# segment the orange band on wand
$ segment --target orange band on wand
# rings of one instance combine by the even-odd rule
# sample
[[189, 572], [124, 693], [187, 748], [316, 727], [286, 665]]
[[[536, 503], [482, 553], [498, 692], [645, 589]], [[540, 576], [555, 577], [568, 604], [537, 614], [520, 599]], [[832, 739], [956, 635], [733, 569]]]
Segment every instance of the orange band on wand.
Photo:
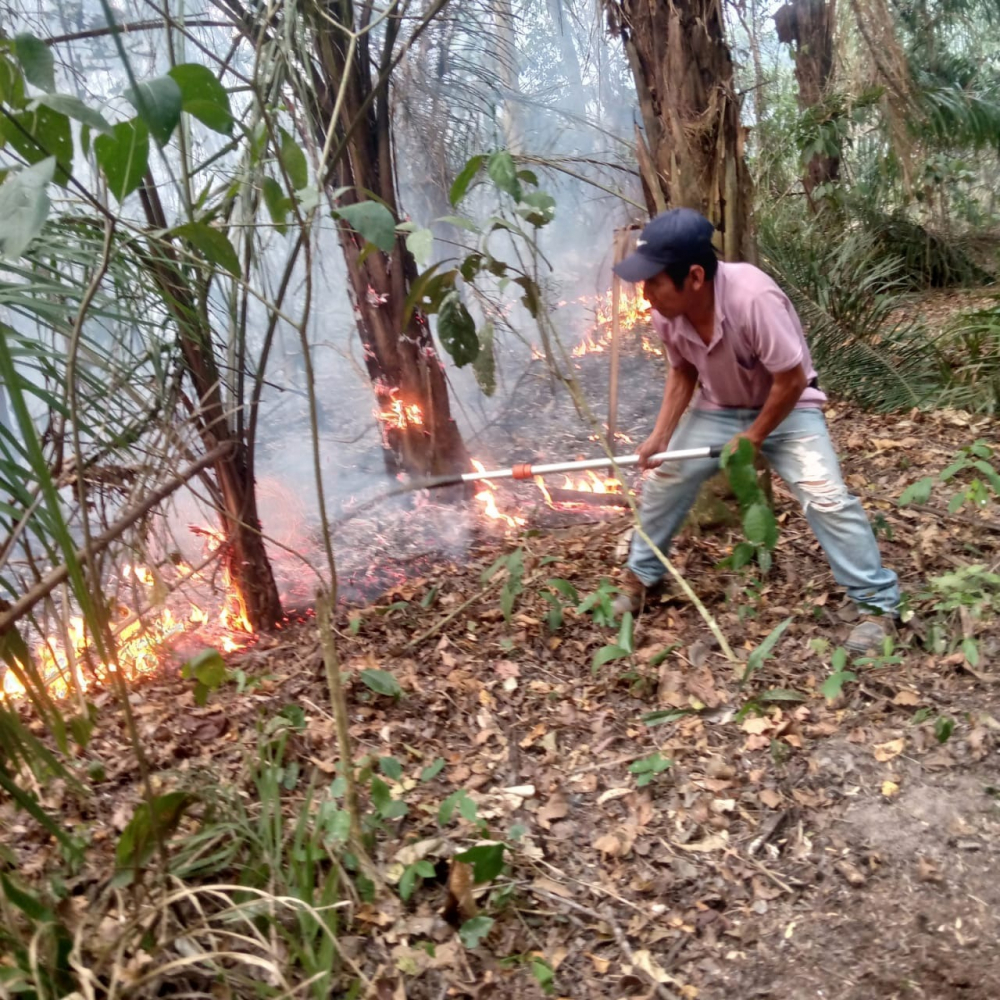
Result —
[[528, 463], [517, 463], [512, 468], [512, 475], [514, 479], [525, 479], [532, 478], [532, 466]]

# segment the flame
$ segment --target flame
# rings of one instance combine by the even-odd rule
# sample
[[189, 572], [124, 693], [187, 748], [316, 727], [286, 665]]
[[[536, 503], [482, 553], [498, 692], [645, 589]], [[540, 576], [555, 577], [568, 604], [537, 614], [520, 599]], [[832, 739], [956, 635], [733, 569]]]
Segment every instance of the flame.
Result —
[[383, 409], [374, 409], [373, 413], [377, 421], [383, 424], [386, 430], [391, 429], [403, 430], [411, 426], [423, 426], [423, 416], [419, 405], [415, 403], [405, 403], [398, 398], [398, 388], [391, 388], [389, 392], [389, 404]]
[[[208, 595], [211, 581], [182, 561], [164, 568], [173, 575], [174, 592], [170, 598], [174, 605], [142, 610], [120, 605], [120, 619], [110, 627], [116, 655], [102, 658], [82, 617], [75, 616], [66, 621], [63, 634], [47, 634], [32, 646], [33, 665], [52, 697], [63, 698], [73, 690], [83, 691], [119, 670], [127, 681], [158, 672], [167, 661], [171, 646], [180, 636], [195, 635], [199, 642], [231, 653], [247, 646], [253, 636], [244, 600], [231, 579], [222, 548], [223, 534], [219, 529], [203, 527], [191, 528], [206, 539], [206, 555], [221, 554], [224, 601], [215, 619], [201, 604], [182, 599], [178, 587], [191, 583]], [[117, 578], [123, 589], [140, 604], [148, 604], [155, 598], [157, 581], [164, 582], [152, 569], [138, 563], [122, 566]], [[0, 695], [16, 699], [27, 693], [14, 671], [9, 669], [3, 674]], [[113, 578], [106, 587], [113, 594], [116, 589]]]
[[[597, 296], [581, 296], [572, 303], [584, 306], [593, 312], [594, 322], [583, 339], [572, 351], [572, 356], [578, 358], [591, 353], [601, 353], [610, 349], [612, 332], [611, 327], [613, 314], [612, 307], [613, 296], [611, 290]], [[624, 334], [649, 326], [651, 322], [651, 308], [642, 295], [623, 288], [619, 298], [619, 316], [620, 330]], [[657, 339], [642, 331], [637, 343], [643, 352], [662, 356], [663, 350]], [[531, 355], [534, 360], [545, 358], [538, 345], [533, 345]], [[561, 300], [556, 307], [563, 307], [571, 303]]]
[[[505, 522], [507, 526], [513, 528], [522, 526], [526, 523], [525, 519], [517, 516], [505, 514], [498, 509], [495, 496], [495, 486], [490, 480], [480, 480], [480, 492], [475, 494], [475, 500], [481, 504], [483, 513], [492, 520], [499, 520]], [[478, 473], [487, 471], [480, 461], [473, 459], [472, 464]]]

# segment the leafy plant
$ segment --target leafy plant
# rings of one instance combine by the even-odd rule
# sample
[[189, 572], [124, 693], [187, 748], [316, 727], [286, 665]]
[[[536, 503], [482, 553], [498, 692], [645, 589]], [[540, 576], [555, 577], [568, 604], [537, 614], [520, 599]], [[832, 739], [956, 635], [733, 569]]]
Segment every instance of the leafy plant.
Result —
[[924, 477], [908, 486], [900, 496], [900, 505], [915, 503], [926, 503], [930, 498], [936, 482], [945, 483], [952, 482], [963, 473], [977, 473], [953, 494], [948, 504], [948, 513], [956, 513], [966, 505], [981, 508], [986, 506], [992, 498], [1000, 498], [1000, 475], [990, 462], [994, 451], [981, 439], [959, 450], [952, 463], [936, 477]]
[[636, 776], [636, 786], [642, 788], [649, 784], [660, 774], [672, 766], [673, 761], [663, 756], [657, 751], [649, 756], [633, 762], [629, 767], [629, 772]]
[[775, 648], [786, 630], [795, 618], [789, 617], [777, 625], [760, 644], [749, 654], [744, 672], [740, 682], [740, 686], [744, 685], [764, 664], [773, 654]]
[[777, 522], [765, 495], [760, 486], [755, 465], [755, 451], [749, 439], [741, 438], [735, 449], [727, 448], [722, 457], [722, 464], [742, 513], [742, 525], [746, 540], [738, 544], [724, 563], [734, 569], [740, 569], [749, 564], [755, 557], [762, 572], [767, 574], [772, 564], [772, 553], [777, 543], [778, 535]]
[[625, 612], [622, 619], [617, 642], [604, 645], [595, 651], [592, 662], [592, 670], [596, 674], [600, 667], [610, 662], [632, 656], [634, 652], [634, 624], [632, 612]]
[[848, 653], [844, 647], [839, 647], [833, 651], [831, 663], [832, 671], [822, 685], [820, 690], [824, 697], [831, 701], [837, 699], [841, 694], [845, 683], [857, 680], [857, 674], [847, 669]]
[[613, 600], [618, 591], [616, 587], [606, 578], [602, 578], [596, 590], [585, 598], [576, 608], [576, 614], [591, 614], [595, 625], [602, 627], [613, 627], [617, 621], [613, 608]]

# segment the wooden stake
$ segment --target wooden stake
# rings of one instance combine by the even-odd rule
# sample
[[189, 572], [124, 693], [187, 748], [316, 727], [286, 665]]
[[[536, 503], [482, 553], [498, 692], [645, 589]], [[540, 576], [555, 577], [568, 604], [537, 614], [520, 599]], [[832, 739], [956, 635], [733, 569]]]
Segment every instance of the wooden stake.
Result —
[[[616, 438], [620, 358], [620, 315], [621, 281], [617, 274], [612, 270], [612, 329], [610, 363], [608, 417], [608, 446], [613, 452]], [[613, 259], [615, 266], [625, 257], [628, 244], [628, 230], [615, 230], [613, 249]]]

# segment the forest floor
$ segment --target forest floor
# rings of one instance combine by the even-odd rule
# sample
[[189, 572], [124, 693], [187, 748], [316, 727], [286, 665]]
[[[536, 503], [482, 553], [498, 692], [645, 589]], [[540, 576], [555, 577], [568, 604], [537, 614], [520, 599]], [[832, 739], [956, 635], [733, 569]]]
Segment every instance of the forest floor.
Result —
[[[526, 519], [520, 530], [482, 521], [460, 547], [414, 565], [407, 555], [427, 506], [351, 526], [348, 579], [374, 581], [367, 568], [398, 549], [399, 578], [368, 604], [345, 611], [338, 637], [356, 753], [381, 762], [361, 797], [375, 830], [372, 855], [384, 878], [397, 881], [405, 865], [427, 860], [406, 903], [388, 889], [369, 902], [345, 879], [340, 888], [338, 949], [379, 998], [662, 997], [861, 1000], [1000, 997], [1000, 683], [996, 577], [954, 577], [970, 564], [998, 573], [1000, 504], [946, 510], [957, 484], [938, 485], [925, 505], [898, 506], [904, 488], [947, 467], [961, 448], [980, 438], [999, 446], [996, 424], [953, 411], [874, 417], [834, 402], [827, 413], [849, 483], [876, 524], [885, 562], [897, 571], [916, 615], [888, 654], [858, 664], [831, 686], [832, 661], [852, 618], [801, 513], [778, 482], [774, 495], [781, 528], [774, 568], [765, 579], [716, 568], [738, 538], [728, 530], [684, 534], [673, 557], [742, 661], [728, 662], [695, 607], [674, 592], [647, 606], [635, 625], [633, 654], [593, 669], [594, 654], [618, 633], [574, 605], [616, 579], [632, 515], [610, 508], [549, 509], [528, 486], [498, 490], [497, 505]], [[227, 815], [259, 816], [264, 745], [279, 758], [289, 864], [295, 817], [316, 809], [317, 789], [335, 779], [338, 754], [316, 626], [305, 623], [228, 660], [228, 679], [199, 707], [190, 682], [170, 670], [135, 687], [130, 697], [154, 790], [193, 793], [174, 840], [191, 844]], [[99, 695], [97, 725], [79, 764], [93, 775], [93, 797], [80, 797], [60, 782], [41, 790], [42, 802], [91, 843], [85, 867], [65, 880], [67, 925], [101, 937], [122, 927], [123, 898], [107, 889], [118, 842], [143, 793], [123, 716], [111, 692]], [[518, 458], [595, 452], [567, 401], [534, 375], [523, 383], [508, 416], [482, 437], [483, 452]], [[465, 948], [445, 918], [447, 858], [489, 837], [506, 843], [504, 872], [474, 891], [483, 917]], [[182, 972], [157, 969], [189, 955], [176, 935], [156, 950], [147, 936], [116, 956], [134, 993], [163, 996], [181, 989], [212, 991], [212, 979], [189, 958]], [[36, 824], [0, 806], [0, 837], [23, 879], [42, 881], [57, 863], [57, 852]], [[641, 441], [658, 403], [660, 364], [646, 355], [624, 359], [622, 431]], [[189, 846], [176, 884], [238, 883], [252, 864], [236, 843], [224, 863], [196, 865]], [[789, 617], [775, 651], [744, 681], [747, 655]], [[599, 354], [581, 359], [580, 376], [599, 393], [607, 363]], [[951, 576], [961, 608], [944, 609], [941, 576]], [[520, 556], [487, 581], [484, 571], [519, 550]], [[378, 530], [380, 551], [362, 545]]]

